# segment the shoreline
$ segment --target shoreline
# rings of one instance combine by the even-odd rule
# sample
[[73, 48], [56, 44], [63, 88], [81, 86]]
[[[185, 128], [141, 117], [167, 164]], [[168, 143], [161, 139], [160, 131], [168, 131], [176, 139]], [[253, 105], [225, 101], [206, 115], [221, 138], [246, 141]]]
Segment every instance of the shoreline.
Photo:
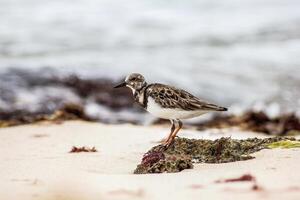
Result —
[[[126, 123], [141, 124], [145, 121], [150, 121], [151, 119], [140, 106], [134, 104], [131, 92], [127, 89], [121, 90], [114, 89], [113, 86], [120, 82], [121, 77], [108, 78], [105, 74], [96, 74], [93, 76], [83, 76], [79, 73], [74, 72], [64, 73], [60, 72], [53, 68], [28, 69], [28, 70], [15, 67], [0, 72], [0, 121], [15, 120], [19, 120], [19, 124], [25, 123], [54, 114], [55, 112], [71, 105], [84, 112], [85, 116], [94, 121], [99, 121], [103, 123], [110, 123], [114, 124], [121, 123]], [[295, 115], [299, 120], [299, 110], [296, 104], [280, 103], [276, 98], [272, 99], [258, 99], [250, 103], [246, 104], [240, 101], [235, 101], [230, 98], [221, 97], [213, 98], [208, 94], [199, 92], [194, 94], [208, 101], [230, 108], [230, 111], [223, 115], [216, 116], [212, 114], [195, 120], [200, 129], [202, 121], [208, 120], [212, 117], [212, 121], [220, 120], [227, 120], [227, 125], [233, 122], [231, 118], [248, 115], [254, 120], [256, 118], [269, 121], [279, 118], [280, 119], [285, 115]], [[156, 120], [152, 123], [161, 123], [161, 120]], [[191, 122], [190, 125], [196, 125]], [[296, 102], [298, 98], [293, 101]], [[255, 113], [259, 113], [254, 116]]]
[[[210, 115], [210, 118], [203, 119], [197, 122], [186, 122], [184, 128], [200, 130], [215, 129], [238, 128], [242, 131], [251, 131], [268, 135], [283, 136], [291, 136], [300, 135], [300, 118], [295, 113], [285, 114], [272, 118], [267, 115], [267, 113], [250, 110], [239, 115], [227, 114]], [[80, 120], [90, 122], [94, 122], [106, 124], [125, 124], [142, 125], [139, 122], [131, 119], [124, 120], [118, 123], [114, 123], [111, 121], [105, 121], [89, 116], [83, 107], [78, 104], [66, 104], [61, 107], [50, 114], [29, 114], [25, 112], [9, 113], [4, 114], [0, 112], [0, 128], [17, 126], [26, 124], [45, 123], [49, 122], [52, 123], [57, 124], [72, 120]], [[162, 125], [169, 124], [169, 120], [160, 119], [156, 119], [149, 125]]]

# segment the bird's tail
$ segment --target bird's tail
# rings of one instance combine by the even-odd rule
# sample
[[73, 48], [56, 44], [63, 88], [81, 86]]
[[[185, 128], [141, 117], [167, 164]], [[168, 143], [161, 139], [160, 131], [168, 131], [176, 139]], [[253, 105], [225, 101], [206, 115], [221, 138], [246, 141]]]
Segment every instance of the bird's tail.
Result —
[[218, 111], [228, 111], [228, 108], [224, 107], [220, 107], [220, 105], [217, 110]]

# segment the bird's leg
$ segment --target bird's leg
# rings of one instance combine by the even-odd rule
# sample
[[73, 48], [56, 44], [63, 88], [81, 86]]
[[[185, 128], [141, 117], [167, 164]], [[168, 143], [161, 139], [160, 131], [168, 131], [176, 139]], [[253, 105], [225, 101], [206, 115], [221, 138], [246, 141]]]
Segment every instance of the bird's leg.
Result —
[[173, 133], [175, 129], [175, 124], [174, 120], [170, 120], [172, 125], [170, 134], [168, 135], [167, 139], [164, 140], [163, 145], [166, 145], [171, 138]]
[[181, 121], [180, 120], [176, 120], [178, 123], [178, 127], [172, 134], [170, 138], [167, 142], [166, 146], [170, 146], [174, 141], [177, 134], [182, 127], [183, 125]]

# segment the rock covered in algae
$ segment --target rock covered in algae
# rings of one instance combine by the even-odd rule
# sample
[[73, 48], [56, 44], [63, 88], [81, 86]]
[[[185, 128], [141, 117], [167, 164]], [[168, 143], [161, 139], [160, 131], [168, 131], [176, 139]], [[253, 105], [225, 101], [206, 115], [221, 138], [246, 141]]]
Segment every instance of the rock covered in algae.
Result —
[[134, 172], [136, 174], [152, 173], [156, 173], [169, 172], [167, 173], [175, 172], [179, 172], [185, 169], [191, 169], [193, 166], [191, 159], [191, 157], [187, 155], [175, 155], [167, 154], [163, 152], [159, 151], [153, 151], [145, 154], [142, 160], [142, 163], [138, 166]]
[[167, 149], [160, 145], [154, 147], [145, 154], [140, 165], [138, 165], [134, 172], [136, 174], [174, 172], [179, 172], [185, 169], [189, 169], [193, 168], [193, 163], [222, 163], [246, 160], [255, 158], [249, 154], [268, 148], [273, 143], [284, 141], [295, 141], [295, 138], [276, 137], [263, 139], [253, 138], [242, 140], [227, 138], [224, 137], [216, 140], [195, 139], [177, 138], [171, 146]]

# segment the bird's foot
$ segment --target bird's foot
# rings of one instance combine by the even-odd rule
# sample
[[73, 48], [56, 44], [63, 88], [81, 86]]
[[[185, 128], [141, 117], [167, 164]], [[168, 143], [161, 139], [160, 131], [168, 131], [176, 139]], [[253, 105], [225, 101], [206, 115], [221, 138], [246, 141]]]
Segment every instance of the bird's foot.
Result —
[[173, 137], [163, 142], [162, 144], [166, 149], [172, 145], [174, 143], [175, 139], [175, 137], [174, 139]]

